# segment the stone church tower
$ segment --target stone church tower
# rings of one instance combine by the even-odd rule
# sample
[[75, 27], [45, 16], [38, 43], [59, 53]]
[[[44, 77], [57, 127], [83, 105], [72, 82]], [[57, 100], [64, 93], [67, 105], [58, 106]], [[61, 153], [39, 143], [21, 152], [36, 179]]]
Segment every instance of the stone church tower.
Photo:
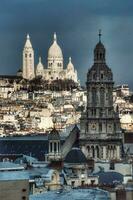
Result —
[[23, 68], [22, 66], [23, 70], [21, 71], [23, 71], [22, 75], [24, 79], [28, 79], [29, 80], [34, 78], [35, 77], [34, 70], [34, 50], [33, 50], [29, 35], [27, 35], [27, 37], [25, 45], [23, 51]]
[[111, 69], [107, 66], [106, 61], [106, 51], [104, 46], [101, 41], [101, 34], [99, 31], [99, 41], [96, 46], [94, 50], [94, 63], [92, 67], [88, 70], [86, 86], [87, 86], [87, 105], [86, 112], [82, 114], [81, 122], [80, 145], [83, 151], [88, 158], [101, 159], [105, 160], [106, 159], [110, 160], [117, 159], [121, 159], [122, 138], [122, 134], [120, 128], [120, 123], [118, 115], [114, 110], [113, 105], [113, 86], [114, 84], [113, 79], [113, 75]]

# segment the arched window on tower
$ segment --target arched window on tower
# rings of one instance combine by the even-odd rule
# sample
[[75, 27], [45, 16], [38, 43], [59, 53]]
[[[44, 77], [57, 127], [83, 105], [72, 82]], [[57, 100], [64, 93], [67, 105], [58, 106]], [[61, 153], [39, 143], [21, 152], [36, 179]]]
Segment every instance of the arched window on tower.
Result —
[[95, 105], [97, 101], [96, 98], [96, 88], [92, 88], [92, 104]]
[[100, 147], [96, 146], [96, 153], [98, 159], [99, 157], [99, 148]]
[[95, 150], [93, 145], [91, 148], [92, 154], [92, 158], [95, 158]]
[[25, 54], [25, 58], [27, 58], [27, 54]]
[[100, 91], [100, 102], [101, 106], [104, 106], [105, 97], [105, 93], [104, 88], [101, 88]]
[[99, 132], [102, 132], [102, 123], [100, 121], [99, 126]]

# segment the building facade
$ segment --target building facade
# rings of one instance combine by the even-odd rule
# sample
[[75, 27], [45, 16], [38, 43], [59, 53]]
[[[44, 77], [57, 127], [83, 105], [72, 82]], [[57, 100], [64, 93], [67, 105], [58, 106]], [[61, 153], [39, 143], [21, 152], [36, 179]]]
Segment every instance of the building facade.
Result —
[[76, 83], [78, 82], [77, 74], [77, 70], [75, 70], [71, 57], [69, 59], [66, 69], [64, 69], [64, 63], [63, 54], [61, 49], [57, 42], [57, 37], [55, 33], [54, 36], [53, 42], [48, 51], [47, 63], [47, 67], [44, 67], [43, 63], [42, 65], [41, 57], [39, 57], [39, 61], [36, 67], [35, 68], [34, 61], [34, 50], [33, 50], [29, 35], [27, 35], [27, 37], [23, 52], [23, 57], [22, 76], [23, 78], [29, 80], [34, 78], [35, 77], [41, 77], [46, 80], [50, 80], [49, 81], [60, 79], [63, 80], [67, 79], [72, 80]]
[[120, 128], [120, 123], [118, 114], [114, 111], [113, 104], [113, 86], [114, 84], [113, 79], [113, 75], [111, 69], [107, 66], [106, 61], [106, 51], [104, 46], [101, 41], [101, 34], [99, 34], [99, 41], [96, 46], [94, 50], [94, 63], [92, 67], [88, 70], [86, 86], [87, 86], [87, 106], [86, 111], [82, 114], [81, 121], [80, 145], [80, 146], [87, 157], [91, 157], [97, 159], [107, 159], [111, 160], [116, 159], [121, 159], [122, 142], [121, 137], [122, 139], [122, 134]]

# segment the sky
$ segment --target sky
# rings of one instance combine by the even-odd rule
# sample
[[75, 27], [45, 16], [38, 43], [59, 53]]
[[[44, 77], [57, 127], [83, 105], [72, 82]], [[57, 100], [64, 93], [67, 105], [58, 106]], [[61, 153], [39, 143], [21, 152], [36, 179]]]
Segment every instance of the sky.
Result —
[[29, 33], [35, 54], [35, 64], [38, 64], [38, 57], [42, 56], [42, 61], [45, 67], [47, 66], [47, 56], [48, 50], [53, 40], [53, 35], [55, 31], [57, 34], [58, 43], [63, 51], [64, 59], [64, 67], [68, 62], [68, 57], [71, 56], [74, 65], [78, 72], [78, 76], [82, 85], [85, 85], [87, 72], [93, 63], [93, 51], [95, 46], [98, 41], [98, 30], [102, 28], [102, 41], [105, 46], [107, 53], [107, 64], [113, 70], [115, 84], [129, 84], [130, 88], [133, 89], [133, 0], [115, 0], [117, 1], [109, 0], [10, 0], [1, 0], [0, 5], [0, 75], [16, 74], [17, 70], [22, 67], [22, 53], [27, 33]]

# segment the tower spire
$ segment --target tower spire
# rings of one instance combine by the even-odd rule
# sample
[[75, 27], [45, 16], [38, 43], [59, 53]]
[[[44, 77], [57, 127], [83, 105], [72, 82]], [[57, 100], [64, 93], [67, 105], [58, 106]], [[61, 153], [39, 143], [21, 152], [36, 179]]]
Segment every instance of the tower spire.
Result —
[[99, 35], [98, 33], [99, 38], [99, 42], [101, 42], [101, 35], [102, 37], [101, 29], [99, 29]]
[[54, 35], [54, 41], [57, 41], [57, 36], [55, 32]]
[[31, 39], [30, 38], [29, 34], [27, 34], [27, 40]]

